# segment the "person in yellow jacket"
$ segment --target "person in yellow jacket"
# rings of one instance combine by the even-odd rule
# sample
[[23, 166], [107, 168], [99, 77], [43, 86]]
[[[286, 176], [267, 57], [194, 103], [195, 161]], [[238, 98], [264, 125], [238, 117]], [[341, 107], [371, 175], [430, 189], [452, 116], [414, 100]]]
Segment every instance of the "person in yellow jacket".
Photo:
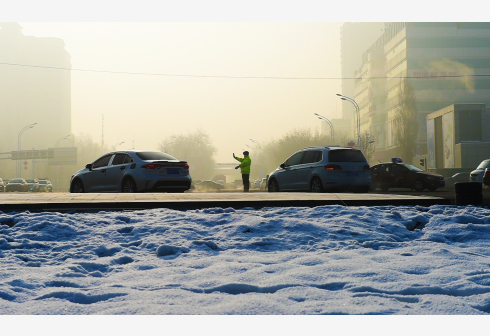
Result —
[[250, 183], [249, 178], [250, 174], [251, 160], [248, 151], [244, 151], [243, 154], [244, 158], [242, 158], [236, 157], [234, 153], [233, 152], [233, 156], [237, 161], [241, 162], [237, 167], [236, 165], [235, 169], [241, 168], [242, 179], [244, 187], [244, 192], [248, 192]]

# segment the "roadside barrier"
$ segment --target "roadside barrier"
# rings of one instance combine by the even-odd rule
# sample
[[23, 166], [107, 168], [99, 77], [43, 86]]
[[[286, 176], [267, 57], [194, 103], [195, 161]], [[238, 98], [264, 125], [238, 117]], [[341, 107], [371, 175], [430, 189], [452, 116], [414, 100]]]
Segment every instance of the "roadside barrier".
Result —
[[455, 205], [483, 205], [482, 187], [482, 183], [478, 182], [459, 182], [454, 184], [455, 190]]

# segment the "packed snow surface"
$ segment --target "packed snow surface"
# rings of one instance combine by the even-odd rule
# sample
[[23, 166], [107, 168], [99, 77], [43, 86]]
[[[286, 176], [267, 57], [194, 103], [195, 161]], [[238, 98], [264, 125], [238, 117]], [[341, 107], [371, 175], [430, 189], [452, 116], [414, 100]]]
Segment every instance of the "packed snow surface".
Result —
[[266, 208], [261, 210], [222, 208], [182, 211], [165, 209], [125, 212], [57, 213], [0, 213], [0, 314], [486, 314], [490, 312], [490, 212], [489, 208], [445, 206], [419, 207], [357, 207], [323, 206], [312, 208]]

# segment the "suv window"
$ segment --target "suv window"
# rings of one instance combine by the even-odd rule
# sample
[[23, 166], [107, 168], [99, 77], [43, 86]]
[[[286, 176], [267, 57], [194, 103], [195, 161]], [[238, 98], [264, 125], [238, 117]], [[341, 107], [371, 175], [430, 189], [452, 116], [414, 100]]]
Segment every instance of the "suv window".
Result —
[[108, 154], [110, 155], [103, 156], [103, 157], [99, 159], [94, 162], [92, 167], [93, 169], [96, 168], [107, 166], [109, 162], [111, 157], [112, 157], [112, 154]]
[[329, 162], [366, 162], [366, 160], [361, 151], [353, 149], [337, 149], [333, 150], [330, 150], [328, 154]]
[[302, 158], [305, 152], [303, 151], [296, 153], [290, 157], [290, 158], [286, 160], [285, 165], [286, 166], [290, 166], [297, 165], [301, 162], [301, 158]]
[[304, 164], [320, 162], [322, 158], [322, 151], [307, 151], [304, 157], [303, 158], [302, 163]]

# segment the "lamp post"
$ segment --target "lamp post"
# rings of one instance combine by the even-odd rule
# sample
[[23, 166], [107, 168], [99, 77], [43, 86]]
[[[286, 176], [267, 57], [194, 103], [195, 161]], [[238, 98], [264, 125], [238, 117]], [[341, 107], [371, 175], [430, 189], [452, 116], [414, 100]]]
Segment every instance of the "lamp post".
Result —
[[256, 144], [260, 147], [261, 147], [261, 144], [257, 141], [253, 139], [251, 139], [249, 140]]
[[[19, 155], [20, 157], [21, 145], [21, 136], [23, 132], [30, 128], [32, 128], [38, 123], [34, 123], [25, 127], [19, 132], [18, 137], [18, 149]], [[18, 177], [21, 177], [21, 168], [20, 159], [17, 163], [17, 169]]]
[[126, 143], [124, 141], [116, 143], [113, 147], [113, 150], [116, 150], [116, 147], [120, 145]]
[[70, 134], [68, 135], [67, 135], [57, 140], [55, 144], [55, 147], [58, 147], [58, 143], [61, 141], [66, 139], [72, 135]]
[[334, 127], [330, 120], [325, 117], [320, 115], [316, 113], [314, 113], [318, 118], [319, 119], [324, 121], [328, 123], [331, 129], [331, 136], [332, 144], [334, 141]]
[[356, 109], [357, 123], [357, 130], [358, 144], [359, 150], [362, 150], [360, 140], [360, 109], [358, 105], [355, 101], [355, 100], [351, 98], [340, 94], [335, 94], [340, 97], [341, 97], [342, 100], [345, 100], [350, 102], [354, 105]]

